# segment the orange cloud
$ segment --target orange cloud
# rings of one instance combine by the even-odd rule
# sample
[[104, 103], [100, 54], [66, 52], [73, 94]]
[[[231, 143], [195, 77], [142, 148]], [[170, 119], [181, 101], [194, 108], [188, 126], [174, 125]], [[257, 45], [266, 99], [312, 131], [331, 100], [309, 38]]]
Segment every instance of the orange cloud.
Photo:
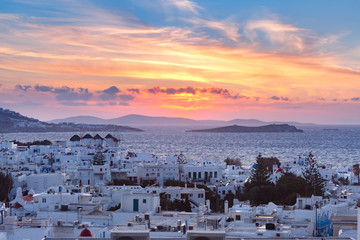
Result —
[[[160, 112], [170, 109], [182, 114], [186, 111], [199, 112], [206, 115], [205, 110], [221, 110], [269, 109], [271, 103], [278, 107], [279, 102], [286, 102], [288, 109], [295, 104], [304, 104], [309, 102], [328, 103], [336, 99], [356, 99], [360, 88], [359, 71], [343, 63], [340, 55], [332, 52], [319, 51], [319, 47], [324, 47], [336, 40], [318, 35], [310, 30], [284, 23], [277, 19], [252, 20], [241, 24], [230, 19], [220, 20], [200, 16], [200, 7], [188, 0], [168, 2], [179, 10], [193, 14], [191, 18], [181, 20], [187, 24], [185, 27], [168, 26], [164, 27], [155, 27], [144, 24], [133, 15], [115, 16], [102, 11], [95, 12], [99, 20], [96, 24], [89, 16], [72, 20], [72, 24], [58, 24], [63, 19], [57, 19], [57, 24], [51, 24], [52, 18], [35, 19], [11, 14], [0, 15], [0, 26], [7, 30], [0, 31], [0, 66], [2, 87], [8, 89], [17, 84], [24, 85], [36, 85], [67, 86], [74, 89], [86, 86], [92, 94], [111, 86], [116, 86], [123, 91], [123, 99], [130, 99], [129, 95], [136, 94], [129, 105], [139, 111], [150, 108]], [[104, 106], [98, 106], [100, 97], [96, 95], [88, 101], [77, 101], [99, 109]], [[126, 106], [119, 104], [121, 99], [116, 102], [100, 103], [110, 108], [118, 110]], [[155, 87], [156, 98], [149, 90]], [[125, 93], [126, 89], [134, 90]], [[106, 95], [104, 99], [111, 99]]]

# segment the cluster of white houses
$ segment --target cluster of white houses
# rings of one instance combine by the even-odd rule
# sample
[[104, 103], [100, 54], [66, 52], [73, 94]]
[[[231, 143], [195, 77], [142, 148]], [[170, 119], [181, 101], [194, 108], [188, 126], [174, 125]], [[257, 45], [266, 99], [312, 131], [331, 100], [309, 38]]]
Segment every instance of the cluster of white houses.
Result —
[[[120, 141], [108, 133], [105, 137], [87, 134], [82, 137], [75, 135], [68, 142], [56, 142], [51, 145], [18, 146], [12, 142], [0, 142], [0, 171], [12, 176], [14, 183], [10, 196], [11, 200], [10, 205], [2, 204], [0, 211], [0, 240], [31, 239], [75, 239], [83, 237], [91, 237], [95, 239], [180, 239], [211, 239], [264, 238], [291, 238], [320, 236], [332, 236], [345, 239], [356, 237], [357, 221], [357, 209], [356, 204], [360, 191], [356, 185], [350, 185], [357, 180], [350, 168], [334, 169], [330, 166], [318, 166], [323, 178], [328, 179], [327, 192], [331, 197], [325, 200], [320, 197], [298, 198], [295, 206], [278, 206], [272, 203], [265, 206], [254, 207], [244, 202], [235, 201], [231, 209], [225, 200], [224, 213], [211, 213], [210, 205], [215, 203], [213, 199], [206, 199], [205, 189], [196, 187], [200, 184], [205, 184], [223, 199], [227, 194], [241, 191], [252, 169], [208, 160], [198, 162], [186, 160], [183, 154], [176, 156], [159, 157], [148, 153], [135, 153], [123, 151], [119, 147]], [[273, 173], [271, 177], [274, 182], [287, 171], [301, 176], [304, 161], [300, 159], [273, 167]], [[191, 212], [165, 212], [160, 203], [160, 196], [170, 201], [190, 201]], [[163, 184], [169, 180], [191, 183], [195, 183], [194, 187], [167, 187]], [[349, 186], [338, 186], [330, 181], [333, 177], [349, 179]], [[132, 182], [136, 185], [109, 185], [110, 182], [128, 182]]]

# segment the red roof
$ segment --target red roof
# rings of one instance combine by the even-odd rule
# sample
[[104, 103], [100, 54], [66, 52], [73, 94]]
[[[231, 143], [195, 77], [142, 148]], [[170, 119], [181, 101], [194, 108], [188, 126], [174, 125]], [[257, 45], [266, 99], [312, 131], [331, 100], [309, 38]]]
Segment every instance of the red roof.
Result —
[[79, 235], [78, 237], [90, 237], [94, 236], [91, 232], [91, 231], [86, 228], [83, 230], [82, 231]]
[[22, 206], [22, 205], [17, 202], [15, 204], [10, 207], [13, 208], [18, 209], [24, 206]]
[[28, 195], [21, 197], [25, 202], [33, 201], [34, 197], [33, 199], [33, 195], [29, 194], [31, 195]]
[[276, 173], [281, 172], [282, 173], [286, 172], [281, 168], [278, 168], [276, 171]]

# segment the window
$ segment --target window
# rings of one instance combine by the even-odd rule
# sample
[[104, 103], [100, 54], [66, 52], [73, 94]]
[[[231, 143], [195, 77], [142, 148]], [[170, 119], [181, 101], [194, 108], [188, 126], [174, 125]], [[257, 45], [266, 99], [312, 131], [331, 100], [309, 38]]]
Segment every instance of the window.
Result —
[[214, 177], [217, 178], [217, 172], [214, 172]]
[[193, 179], [196, 179], [196, 172], [193, 172]]
[[188, 177], [190, 180], [191, 176], [191, 172], [188, 173]]
[[46, 198], [42, 198], [42, 203], [46, 203]]
[[212, 178], [213, 176], [213, 172], [209, 172], [209, 177]]
[[160, 173], [157, 173], [157, 176], [160, 177]]
[[237, 221], [241, 220], [241, 216], [240, 215], [236, 215], [236, 219]]
[[146, 203], [146, 199], [143, 199], [143, 203], [145, 204]]
[[181, 194], [181, 199], [186, 199], [187, 198], [187, 194]]
[[222, 194], [225, 195], [225, 190], [224, 191], [223, 189]]
[[102, 168], [100, 168], [101, 173], [102, 172]]
[[198, 198], [203, 198], [205, 196], [201, 193], [199, 193], [198, 196]]
[[146, 176], [148, 177], [149, 175], [147, 172]]
[[201, 172], [198, 172], [198, 178], [201, 179]]

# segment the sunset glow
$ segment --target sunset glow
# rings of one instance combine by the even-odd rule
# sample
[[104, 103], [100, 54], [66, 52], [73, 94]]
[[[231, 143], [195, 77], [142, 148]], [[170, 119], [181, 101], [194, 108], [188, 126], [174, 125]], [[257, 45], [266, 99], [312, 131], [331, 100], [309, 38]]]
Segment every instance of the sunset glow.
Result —
[[[174, 1], [156, 0], [152, 6], [142, 1], [104, 1], [102, 5], [97, 1], [37, 1], [5, 1], [1, 3], [0, 20], [0, 107], [12, 109], [28, 116], [46, 120], [81, 115], [90, 115], [105, 118], [113, 118], [128, 114], [230, 120], [234, 118], [254, 118], [271, 121], [287, 121], [356, 124], [360, 116], [360, 60], [356, 54], [360, 54], [360, 31], [344, 20], [340, 20], [333, 29], [320, 24], [329, 17], [327, 11], [332, 11], [325, 6], [317, 18], [324, 19], [311, 25], [307, 19], [315, 16], [313, 10], [293, 17], [283, 11], [287, 6], [272, 5], [266, 1], [256, 4], [229, 1], [225, 7], [218, 1], [211, 2], [182, 0]], [[291, 7], [296, 8], [296, 4], [307, 4], [311, 7], [318, 8], [327, 1], [292, 3]], [[360, 16], [348, 7], [354, 21], [360, 22]], [[216, 13], [216, 8], [225, 8], [221, 13]], [[241, 13], [248, 8], [248, 16]], [[359, 3], [352, 1], [359, 7]]]

